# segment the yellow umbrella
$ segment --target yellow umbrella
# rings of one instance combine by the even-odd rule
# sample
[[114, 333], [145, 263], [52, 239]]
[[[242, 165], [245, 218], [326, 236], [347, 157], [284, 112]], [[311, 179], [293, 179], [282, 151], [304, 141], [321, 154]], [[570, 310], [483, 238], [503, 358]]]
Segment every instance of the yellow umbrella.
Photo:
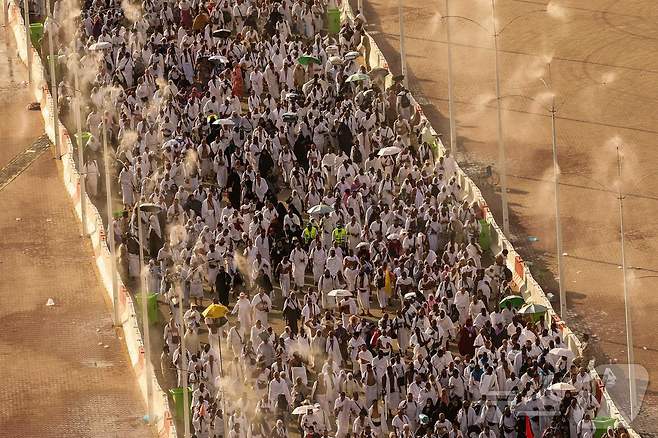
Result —
[[225, 315], [229, 313], [229, 309], [221, 304], [210, 304], [202, 313], [202, 315], [207, 318], [221, 318], [225, 316]]

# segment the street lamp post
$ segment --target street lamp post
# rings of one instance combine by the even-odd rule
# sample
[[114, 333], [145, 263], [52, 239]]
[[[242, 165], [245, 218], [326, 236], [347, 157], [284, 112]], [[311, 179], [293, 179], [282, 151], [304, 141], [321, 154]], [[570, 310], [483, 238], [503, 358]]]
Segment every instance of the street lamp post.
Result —
[[405, 88], [408, 88], [407, 68], [406, 61], [405, 36], [404, 20], [403, 11], [403, 0], [398, 0], [399, 29], [400, 33], [400, 51], [401, 73], [403, 76], [403, 81]]
[[102, 125], [102, 137], [104, 160], [104, 170], [106, 199], [107, 221], [107, 236], [110, 255], [111, 273], [112, 277], [111, 281], [114, 313], [113, 311], [115, 326], [119, 327], [120, 323], [118, 296], [118, 284], [116, 264], [116, 252], [114, 236], [114, 220], [112, 210], [112, 196], [110, 170], [111, 166], [111, 162], [107, 144], [107, 137], [106, 118], [104, 113]]
[[500, 88], [500, 73], [498, 47], [498, 35], [496, 27], [495, 0], [491, 0], [492, 27], [493, 31], [495, 62], [496, 95], [497, 105], [497, 130], [499, 154], [499, 161], [501, 188], [502, 211], [503, 223], [503, 231], [505, 235], [509, 237], [509, 218], [508, 203], [507, 182], [506, 159], [506, 154], [504, 140], [502, 120], [501, 95]]
[[627, 281], [627, 271], [625, 253], [625, 236], [623, 206], [622, 177], [622, 159], [619, 145], [616, 150], [617, 156], [617, 160], [618, 176], [619, 180], [617, 185], [618, 193], [620, 223], [621, 255], [623, 282], [623, 289], [625, 308], [625, 324], [627, 343], [628, 377], [629, 381], [629, 406], [630, 410], [629, 417], [633, 419], [636, 401], [636, 388], [634, 364], [634, 352], [633, 335], [631, 313], [631, 304]]
[[180, 368], [183, 377], [182, 382], [184, 410], [184, 438], [190, 438], [190, 408], [188, 384], [188, 375], [187, 350], [185, 336], [187, 328], [184, 319], [183, 304], [184, 306], [184, 296], [183, 292], [184, 288], [184, 282], [183, 277], [179, 278], [178, 295], [178, 299], [179, 317], [181, 329], [180, 338], [181, 339]]
[[[26, 39], [26, 59], [28, 79], [28, 83], [32, 85], [32, 73], [31, 69], [32, 59], [32, 45], [30, 33], [30, 25], [29, 4], [29, 0], [23, 0], [24, 10], [25, 35]], [[4, 24], [8, 27], [8, 21]], [[9, 0], [4, 0], [8, 3]]]
[[148, 306], [147, 308], [148, 292], [145, 278], [144, 255], [143, 234], [142, 217], [141, 213], [157, 213], [161, 211], [161, 207], [155, 204], [143, 203], [139, 202], [136, 206], [137, 210], [138, 233], [139, 249], [140, 281], [142, 305], [142, 321], [144, 341], [144, 350], [146, 377], [147, 399], [147, 413], [149, 422], [152, 422], [152, 378], [150, 342], [150, 334], [148, 318]]
[[[446, 20], [447, 55], [448, 71], [448, 106], [450, 130], [450, 152], [453, 158], [455, 158], [456, 146], [456, 125], [454, 113], [453, 88], [453, 76], [452, 53], [451, 37], [450, 20]], [[450, 16], [449, 9], [449, 0], [445, 0], [445, 14], [448, 18]]]
[[[55, 58], [55, 51], [53, 35], [54, 25], [51, 9], [51, 4], [50, 0], [47, 0], [46, 4], [48, 25], [49, 59], [49, 64], [51, 88], [50, 90], [53, 103], [53, 114], [52, 114], [56, 155], [60, 160], [62, 155], [61, 148], [61, 144], [59, 134], [59, 124], [58, 115], [59, 111], [58, 100], [58, 89], [56, 77]], [[86, 235], [85, 231], [84, 218], [83, 221], [83, 235]], [[81, 187], [85, 178], [82, 177], [82, 172], [80, 172], [81, 176]], [[31, 45], [31, 42], [28, 38], [28, 52]], [[84, 212], [84, 204], [81, 203], [81, 207]], [[79, 169], [81, 169], [82, 163], [81, 161]], [[30, 0], [23, 0], [26, 3]]]
[[81, 212], [82, 232], [83, 236], [87, 236], [86, 207], [86, 172], [84, 170], [84, 146], [82, 135], [82, 118], [81, 114], [82, 94], [79, 83], [79, 71], [81, 67], [79, 56], [76, 62], [76, 67], [74, 71], [74, 89], [76, 106], [75, 111], [77, 134], [77, 146], [78, 166], [80, 190], [80, 202]]
[[550, 111], [551, 115], [552, 156], [553, 160], [554, 180], [555, 213], [557, 261], [558, 271], [558, 278], [560, 306], [560, 316], [562, 320], [566, 321], [567, 302], [566, 301], [566, 290], [564, 286], [563, 257], [562, 236], [560, 210], [560, 171], [558, 163], [557, 138], [556, 131], [556, 110], [554, 100]]

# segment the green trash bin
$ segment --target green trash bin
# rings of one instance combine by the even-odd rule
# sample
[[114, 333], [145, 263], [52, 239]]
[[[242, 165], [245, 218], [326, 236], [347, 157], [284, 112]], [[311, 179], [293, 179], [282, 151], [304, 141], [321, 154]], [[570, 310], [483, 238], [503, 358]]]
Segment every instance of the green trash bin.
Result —
[[[184, 402], [183, 387], [175, 388], [168, 390], [173, 399], [175, 407], [175, 414], [178, 419], [183, 419], [184, 415]], [[192, 398], [191, 396], [192, 388], [188, 387], [189, 395], [188, 401], [191, 406]]]
[[44, 31], [44, 27], [43, 23], [30, 23], [30, 34], [32, 43], [36, 48], [40, 48], [40, 43], [43, 37]]
[[341, 13], [339, 9], [335, 8], [331, 8], [327, 10], [328, 30], [329, 34], [338, 34], [340, 31], [340, 23]]
[[[148, 319], [150, 324], [156, 324], [159, 320], [159, 311], [158, 307], [157, 294], [147, 294], [147, 309]], [[140, 308], [136, 309], [138, 315], [141, 315], [142, 298], [142, 294], [138, 293], [136, 297], [136, 302], [139, 307]]]
[[596, 417], [592, 420], [595, 427], [596, 428], [595, 433], [595, 438], [599, 438], [607, 431], [608, 427], [615, 427], [616, 419], [609, 417], [599, 416], [601, 417]]
[[479, 221], [481, 228], [479, 239], [479, 243], [483, 251], [488, 251], [491, 246], [491, 227], [489, 223], [484, 219], [480, 219]]

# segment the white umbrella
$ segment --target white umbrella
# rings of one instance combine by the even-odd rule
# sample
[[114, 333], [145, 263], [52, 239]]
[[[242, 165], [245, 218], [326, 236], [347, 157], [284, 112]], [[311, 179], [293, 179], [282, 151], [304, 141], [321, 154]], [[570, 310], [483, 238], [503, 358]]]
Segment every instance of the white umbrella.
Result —
[[332, 65], [342, 65], [344, 62], [344, 60], [338, 56], [332, 56], [328, 58]]
[[390, 156], [395, 155], [401, 152], [401, 148], [400, 148], [396, 146], [389, 146], [383, 148], [379, 150], [378, 155], [381, 156]]
[[575, 391], [576, 389], [574, 386], [568, 383], [563, 382], [559, 382], [551, 385], [548, 389], [554, 391]]
[[99, 42], [92, 44], [89, 48], [90, 50], [95, 51], [107, 50], [112, 48], [112, 44], [109, 42]]
[[218, 119], [212, 123], [214, 124], [212, 125], [227, 126], [233, 126], [236, 124], [230, 119]]
[[363, 249], [364, 248], [369, 249], [369, 244], [366, 242], [362, 242], [358, 244], [357, 243], [356, 249], [359, 250]]
[[417, 296], [416, 292], [409, 292], [404, 295], [404, 299], [416, 299], [417, 297]]
[[388, 240], [399, 240], [400, 238], [400, 236], [399, 235], [395, 233], [392, 233], [386, 236]]
[[360, 55], [360, 53], [356, 51], [350, 51], [344, 55], [344, 59], [348, 60], [352, 60], [358, 58]]
[[217, 62], [223, 64], [227, 64], [229, 63], [229, 59], [227, 57], [220, 55], [215, 55], [208, 58], [209, 61]]
[[574, 353], [570, 350], [566, 348], [554, 348], [549, 351], [550, 355], [558, 357], [566, 357], [569, 359], [575, 357]]
[[322, 204], [318, 204], [308, 209], [307, 213], [311, 215], [319, 215], [328, 214], [334, 211], [334, 208], [328, 205]]
[[319, 411], [320, 407], [316, 404], [317, 405], [303, 405], [296, 408], [292, 411], [292, 415], [302, 415], [307, 413], [310, 411], [315, 412]]
[[353, 294], [349, 291], [344, 289], [337, 289], [330, 291], [327, 295], [331, 297], [351, 297], [352, 295]]

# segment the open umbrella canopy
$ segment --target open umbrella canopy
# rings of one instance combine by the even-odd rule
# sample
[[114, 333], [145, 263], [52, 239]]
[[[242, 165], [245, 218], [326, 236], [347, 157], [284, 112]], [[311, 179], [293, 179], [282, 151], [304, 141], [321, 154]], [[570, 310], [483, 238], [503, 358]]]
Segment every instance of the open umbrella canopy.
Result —
[[307, 213], [311, 215], [319, 215], [328, 214], [334, 211], [334, 208], [328, 205], [322, 204], [318, 204], [308, 209]]
[[352, 295], [353, 294], [349, 291], [344, 289], [337, 289], [330, 291], [327, 295], [331, 297], [351, 297]]
[[502, 309], [507, 307], [508, 303], [510, 304], [512, 308], [516, 308], [517, 309], [521, 307], [525, 304], [525, 300], [521, 296], [515, 295], [511, 295], [502, 299], [499, 304], [499, 308]]
[[112, 48], [112, 44], [109, 42], [104, 42], [98, 42], [93, 44], [88, 48], [93, 51], [97, 51], [108, 50]]
[[[81, 134], [81, 139], [80, 143], [82, 143], [86, 148], [89, 144], [89, 142], [93, 136], [90, 132], [86, 132], [84, 130]], [[77, 142], [79, 136], [78, 133], [75, 133], [74, 136]]]
[[395, 155], [401, 152], [401, 148], [400, 148], [396, 146], [390, 146], [382, 148], [381, 148], [378, 153], [379, 156], [390, 156]]
[[202, 315], [207, 318], [221, 318], [225, 316], [225, 315], [229, 313], [229, 309], [221, 304], [210, 304], [202, 313]]
[[216, 126], [233, 126], [236, 124], [230, 119], [219, 119], [215, 121], [212, 124]]
[[229, 59], [226, 57], [222, 55], [215, 55], [210, 57], [209, 56], [208, 60], [218, 64], [227, 64], [229, 63]]
[[548, 387], [549, 390], [556, 391], [575, 391], [576, 389], [574, 386], [568, 383], [564, 382], [557, 382], [559, 383], [555, 383]]
[[341, 65], [345, 62], [344, 61], [341, 57], [337, 56], [332, 56], [328, 58], [332, 65]]
[[303, 405], [296, 408], [292, 411], [292, 415], [301, 415], [305, 414], [309, 412], [316, 412], [320, 410], [320, 406], [317, 404], [313, 405]]
[[283, 121], [288, 122], [294, 122], [298, 117], [297, 113], [293, 112], [287, 112], [282, 115], [282, 117]]
[[352, 51], [348, 52], [344, 55], [344, 59], [349, 60], [353, 60], [357, 58], [361, 55], [359, 52], [355, 51]]
[[144, 212], [153, 213], [158, 213], [164, 209], [160, 206], [160, 205], [152, 203], [143, 203], [141, 204], [137, 204], [136, 207], [139, 207], [139, 210]]
[[369, 79], [369, 76], [366, 74], [360, 73], [356, 73], [351, 75], [346, 79], [346, 82], [360, 82]]
[[416, 292], [409, 292], [404, 295], [404, 299], [416, 299], [418, 297]]
[[231, 31], [228, 29], [223, 28], [221, 29], [220, 29], [213, 31], [212, 36], [218, 38], [227, 38], [231, 35]]
[[369, 249], [369, 245], [370, 246], [368, 242], [360, 242], [356, 247], [357, 250], [365, 249]]
[[566, 348], [554, 348], [549, 351], [550, 356], [551, 355], [557, 357], [563, 357], [572, 358], [576, 355], [570, 350]]
[[312, 64], [321, 64], [321, 60], [319, 58], [309, 55], [301, 55], [297, 60], [298, 63], [305, 66]]
[[532, 303], [529, 303], [524, 305], [519, 309], [518, 313], [524, 315], [532, 315], [545, 313], [547, 310], [547, 308], [541, 305]]

